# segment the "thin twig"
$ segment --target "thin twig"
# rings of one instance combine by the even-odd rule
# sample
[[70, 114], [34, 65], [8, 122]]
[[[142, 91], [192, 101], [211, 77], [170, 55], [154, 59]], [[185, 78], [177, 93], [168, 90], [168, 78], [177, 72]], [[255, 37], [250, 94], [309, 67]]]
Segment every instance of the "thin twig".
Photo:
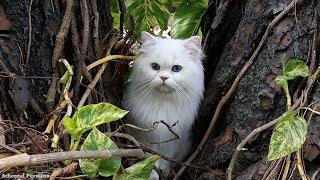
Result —
[[126, 10], [126, 6], [125, 5], [124, 0], [118, 0], [119, 7], [120, 11], [120, 28], [119, 26], [120, 35], [123, 35], [124, 27], [124, 22]]
[[56, 37], [56, 41], [55, 46], [53, 52], [52, 61], [52, 65], [53, 69], [56, 69], [56, 64], [59, 58], [60, 58], [61, 52], [63, 48], [70, 24], [72, 15], [73, 3], [75, 2], [72, 0], [67, 0], [67, 4], [64, 16], [58, 33]]
[[[193, 153], [188, 159], [185, 164], [190, 164], [196, 157], [203, 148], [204, 146], [207, 142], [218, 120], [221, 111], [224, 105], [233, 95], [236, 90], [238, 85], [240, 81], [247, 71], [251, 66], [258, 55], [263, 46], [264, 45], [269, 34], [275, 25], [288, 13], [299, 0], [294, 0], [269, 24], [257, 48], [255, 50], [253, 54], [247, 62], [234, 81], [231, 87], [224, 97], [223, 96], [219, 102], [209, 126], [201, 142]], [[178, 179], [182, 174], [184, 171], [186, 167], [184, 165], [178, 172], [175, 176], [174, 179]]]
[[94, 67], [107, 62], [111, 60], [119, 59], [132, 61], [133, 60], [134, 60], [136, 56], [132, 56], [118, 55], [111, 55], [109, 56], [105, 56], [107, 57], [98, 60], [94, 62], [87, 66], [87, 71], [91, 70], [93, 67], [94, 69]]
[[80, 2], [81, 12], [83, 24], [82, 41], [82, 45], [81, 50], [80, 52], [82, 57], [86, 55], [87, 53], [88, 46], [89, 34], [89, 14], [88, 10], [87, 1], [85, 0], [81, 0]]
[[313, 174], [311, 180], [316, 180], [317, 177], [320, 171], [320, 168], [318, 168]]
[[32, 38], [32, 21], [31, 12], [32, 8], [33, 0], [30, 0], [29, 8], [28, 12], [29, 24], [29, 35], [27, 51], [26, 60], [25, 65], [24, 63], [23, 74], [27, 73], [26, 72], [26, 70], [28, 66], [29, 61], [30, 53]]
[[307, 179], [302, 163], [301, 153], [301, 149], [299, 149], [296, 153], [297, 161], [296, 165], [297, 164], [298, 171], [302, 180], [307, 180]]
[[139, 147], [141, 146], [139, 142], [132, 136], [127, 134], [121, 133], [107, 132], [107, 133], [109, 137], [114, 136], [124, 138], [131, 141], [138, 147]]
[[21, 154], [21, 152], [5, 144], [0, 143], [0, 147], [1, 147], [8, 150], [17, 154]]
[[88, 71], [92, 68], [100, 64], [102, 64], [102, 65], [91, 83], [88, 86], [88, 87], [82, 97], [77, 107], [77, 109], [79, 109], [83, 106], [89, 95], [91, 91], [95, 86], [97, 82], [98, 82], [106, 67], [108, 61], [121, 58], [127, 60], [131, 60], [135, 57], [120, 55], [109, 55], [111, 56], [106, 56], [105, 58], [98, 60], [88, 66], [87, 69]]
[[285, 164], [285, 168], [282, 176], [282, 180], [287, 180], [288, 173], [289, 173], [291, 162], [291, 154], [287, 156], [286, 159]]
[[171, 125], [170, 125], [163, 120], [161, 120], [160, 123], [164, 124], [167, 128], [174, 136], [173, 138], [167, 140], [156, 142], [149, 142], [149, 144], [157, 144], [166, 143], [180, 138], [180, 136], [171, 128], [174, 127], [178, 122], [178, 121], [174, 123]]
[[50, 176], [49, 180], [53, 180], [57, 179], [58, 176], [62, 176], [67, 175], [72, 173], [76, 170], [78, 163], [76, 162], [74, 162], [72, 163], [67, 166], [63, 168], [58, 168], [54, 169], [54, 170]]
[[266, 178], [266, 180], [267, 180], [271, 179], [273, 175], [277, 172], [278, 172], [279, 168], [279, 166], [281, 163], [283, 159], [278, 159], [275, 164], [275, 165], [271, 171]]
[[315, 114], [320, 115], [320, 112], [315, 110], [308, 107], [301, 107], [301, 109], [305, 109], [310, 111]]
[[93, 31], [94, 45], [95, 49], [96, 57], [101, 58], [99, 57], [100, 53], [100, 46], [99, 42], [100, 44], [99, 37], [99, 17], [100, 19], [99, 14], [97, 8], [97, 4], [96, 0], [92, 0], [91, 2], [90, 0], [92, 8], [94, 15], [94, 26]]
[[178, 121], [170, 125], [166, 122], [163, 120], [159, 121], [157, 121], [153, 123], [151, 127], [146, 128], [142, 128], [131, 124], [124, 124], [118, 127], [116, 131], [115, 131], [110, 134], [115, 133], [117, 133], [119, 131], [124, 127], [128, 127], [141, 131], [147, 132], [151, 132], [157, 128], [158, 124], [162, 123], [163, 124], [168, 128], [169, 132], [173, 134], [174, 137], [170, 139], [157, 142], [149, 142], [149, 144], [159, 144], [169, 142], [180, 138], [180, 136], [172, 129], [178, 122]]
[[123, 157], [123, 156], [130, 157], [147, 157], [146, 153], [144, 153], [142, 149], [117, 149], [119, 150], [105, 151], [77, 151], [59, 152], [44, 154], [39, 154], [29, 155], [25, 153], [4, 158], [0, 159], [0, 171], [9, 168], [23, 166], [28, 166], [37, 165], [45, 163], [55, 162], [67, 160], [72, 160], [88, 158], [100, 158]]

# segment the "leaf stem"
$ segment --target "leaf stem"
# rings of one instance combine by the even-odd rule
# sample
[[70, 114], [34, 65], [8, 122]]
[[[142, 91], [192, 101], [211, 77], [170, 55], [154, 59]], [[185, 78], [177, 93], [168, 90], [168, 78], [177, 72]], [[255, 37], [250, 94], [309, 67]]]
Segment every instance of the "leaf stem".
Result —
[[202, 0], [203, 4], [207, 6], [208, 6], [208, 0]]
[[285, 86], [284, 89], [287, 101], [287, 109], [288, 111], [291, 107], [291, 102], [292, 104], [291, 99], [291, 98], [288, 86]]
[[132, 61], [137, 56], [133, 56], [117, 55], [110, 55], [108, 56], [107, 56], [92, 63], [86, 67], [87, 71], [88, 71], [95, 67], [96, 66], [97, 66], [111, 60], [119, 59]]

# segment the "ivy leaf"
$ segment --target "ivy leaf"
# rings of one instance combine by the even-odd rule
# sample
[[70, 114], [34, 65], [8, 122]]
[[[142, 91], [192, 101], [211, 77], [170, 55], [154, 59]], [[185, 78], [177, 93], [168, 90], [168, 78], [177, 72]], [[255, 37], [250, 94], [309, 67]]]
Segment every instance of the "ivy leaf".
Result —
[[306, 120], [302, 117], [298, 115], [298, 111], [294, 111], [292, 112], [288, 112], [286, 116], [281, 119], [276, 125], [271, 137], [270, 143], [269, 145], [268, 160], [274, 160], [288, 155], [296, 151], [301, 148], [306, 139], [307, 131], [307, 124]]
[[161, 157], [157, 155], [153, 155], [144, 160], [137, 163], [125, 169], [121, 175], [112, 177], [115, 180], [129, 180], [133, 179], [140, 180], [148, 179], [150, 177], [151, 173], [156, 161]]
[[206, 9], [206, 5], [201, 1], [194, 0], [187, 2], [186, 2], [181, 5], [176, 11], [173, 19], [171, 35], [174, 38], [187, 38], [197, 33], [197, 31], [199, 28], [200, 20], [202, 15]]
[[109, 0], [110, 8], [111, 12], [114, 13], [119, 13], [120, 9], [119, 10], [119, 5], [118, 0]]
[[110, 6], [111, 14], [113, 18], [113, 27], [117, 29], [119, 29], [120, 23], [120, 12], [118, 0], [110, 0], [109, 2]]
[[292, 59], [287, 62], [284, 67], [283, 74], [288, 80], [294, 79], [294, 78], [299, 76], [303, 77], [307, 77], [309, 72], [308, 67], [304, 61], [296, 59]]
[[[143, 30], [150, 31], [150, 29], [158, 25], [159, 25], [162, 30], [167, 29], [167, 25], [170, 14], [168, 7], [171, 1], [167, 0], [127, 0], [125, 1], [127, 8], [128, 14], [133, 16], [135, 18], [137, 27], [136, 26], [136, 31], [139, 37], [142, 31]], [[127, 23], [125, 24], [129, 24], [129, 16], [127, 16]]]
[[288, 90], [288, 82], [286, 77], [284, 76], [280, 76], [282, 75], [278, 76], [275, 80], [278, 85], [282, 87], [285, 91]]
[[81, 137], [82, 133], [99, 125], [104, 123], [108, 123], [114, 121], [115, 121], [125, 116], [128, 112], [108, 103], [100, 103], [98, 104], [92, 104], [85, 106], [84, 106], [78, 111], [74, 114], [72, 118], [68, 118], [64, 119], [64, 126], [66, 130], [73, 138], [78, 139]]
[[120, 25], [120, 14], [118, 13], [114, 13], [112, 12], [111, 14], [113, 18], [113, 26], [114, 28], [119, 29]]
[[[98, 172], [101, 176], [103, 176], [107, 177], [116, 174], [119, 169], [120, 169], [121, 163], [121, 158], [119, 157], [112, 157], [114, 158], [102, 159], [96, 158], [80, 159], [79, 163], [82, 172], [87, 175], [91, 178], [95, 177]], [[83, 143], [81, 147], [82, 152], [83, 151], [90, 150], [114, 150], [118, 149], [117, 145], [107, 136], [99, 131], [98, 129], [94, 128], [87, 137]]]

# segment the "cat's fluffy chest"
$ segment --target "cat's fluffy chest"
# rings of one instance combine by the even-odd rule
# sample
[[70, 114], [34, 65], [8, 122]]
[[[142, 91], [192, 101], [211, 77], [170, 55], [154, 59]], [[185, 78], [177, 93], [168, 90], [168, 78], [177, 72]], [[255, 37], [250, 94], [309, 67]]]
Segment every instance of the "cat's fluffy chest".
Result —
[[196, 107], [192, 106], [192, 104], [188, 104], [187, 102], [183, 103], [179, 102], [178, 97], [174, 92], [167, 94], [160, 93], [155, 90], [147, 95], [139, 95], [139, 92], [132, 90], [130, 94], [129, 93], [130, 98], [129, 98], [127, 106], [129, 106], [131, 110], [131, 115], [135, 124], [139, 125], [146, 128], [145, 126], [151, 127], [155, 122], [159, 122], [162, 120], [171, 125], [177, 122], [174, 129], [178, 131], [185, 131], [190, 129], [192, 125], [193, 121], [195, 115]]

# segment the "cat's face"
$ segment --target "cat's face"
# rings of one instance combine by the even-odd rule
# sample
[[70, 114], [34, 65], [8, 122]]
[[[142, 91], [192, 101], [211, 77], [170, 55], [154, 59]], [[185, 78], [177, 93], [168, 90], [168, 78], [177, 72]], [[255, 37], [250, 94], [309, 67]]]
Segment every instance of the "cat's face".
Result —
[[136, 87], [144, 94], [148, 94], [151, 90], [156, 90], [162, 93], [169, 93], [176, 92], [180, 93], [192, 90], [198, 86], [203, 87], [203, 71], [201, 59], [202, 59], [202, 52], [200, 46], [201, 41], [199, 37], [193, 37], [186, 40], [161, 39], [153, 36], [145, 32], [142, 35], [142, 45], [140, 54], [134, 63], [133, 72], [131, 78]]

